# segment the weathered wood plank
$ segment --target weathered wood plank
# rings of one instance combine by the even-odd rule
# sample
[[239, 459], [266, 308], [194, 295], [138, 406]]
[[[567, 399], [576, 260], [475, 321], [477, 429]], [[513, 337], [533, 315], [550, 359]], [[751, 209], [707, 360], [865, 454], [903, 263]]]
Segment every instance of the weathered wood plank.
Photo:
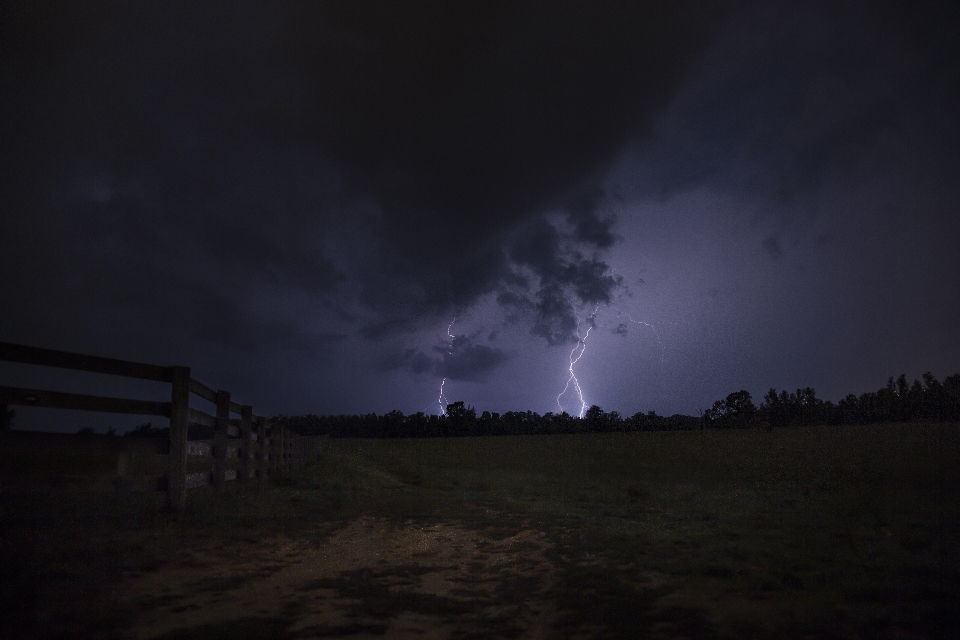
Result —
[[211, 456], [213, 448], [213, 440], [202, 440], [200, 441], [187, 441], [187, 456]]
[[0, 342], [0, 360], [78, 370], [165, 382], [173, 382], [173, 368], [149, 364], [75, 353], [59, 351], [4, 342]]
[[224, 488], [224, 473], [227, 454], [226, 448], [227, 432], [229, 425], [230, 403], [230, 393], [219, 389], [216, 394], [216, 401], [217, 405], [214, 438], [214, 450], [213, 483], [217, 492], [222, 492]]
[[277, 474], [285, 474], [287, 471], [287, 447], [286, 430], [282, 428], [280, 430], [278, 446], [278, 461]]
[[268, 453], [266, 439], [266, 432], [267, 426], [265, 417], [256, 417], [257, 430], [256, 434], [257, 438], [257, 446], [254, 450], [256, 455], [255, 473], [258, 481], [263, 481], [267, 475], [267, 469], [266, 464]]
[[211, 483], [211, 472], [202, 472], [200, 473], [186, 474], [184, 477], [184, 487], [187, 489], [197, 488]]
[[82, 410], [143, 415], [170, 416], [170, 403], [107, 397], [39, 390], [4, 387], [0, 387], [0, 404]]
[[190, 392], [214, 403], [216, 402], [216, 392], [202, 383], [192, 378], [190, 379]]
[[214, 416], [212, 416], [201, 411], [190, 408], [188, 408], [188, 419], [190, 424], [198, 424], [200, 425], [214, 427], [216, 423]]
[[[196, 440], [187, 442], [187, 456], [212, 456], [214, 452], [214, 440]], [[236, 458], [240, 455], [238, 452], [241, 447], [240, 442], [235, 441], [227, 441], [224, 446], [226, 459], [231, 459]]]
[[251, 456], [252, 441], [255, 436], [252, 432], [253, 419], [252, 406], [248, 405], [243, 405], [241, 412], [241, 423], [239, 431], [240, 439], [240, 447], [237, 452], [240, 459], [240, 466], [238, 480], [242, 481], [249, 480], [251, 468], [250, 462]]
[[190, 378], [190, 367], [174, 367], [174, 372], [171, 396], [170, 423], [170, 450], [168, 462], [168, 482], [167, 505], [171, 510], [182, 512], [186, 505], [186, 471], [188, 428], [190, 416], [189, 400]]
[[[202, 472], [198, 473], [188, 474], [185, 477], [185, 487], [188, 489], [198, 488], [210, 484], [217, 486], [217, 474], [214, 472]], [[238, 471], [234, 470], [225, 470], [222, 475], [222, 482], [233, 481], [237, 481]]]
[[[190, 392], [212, 402], [217, 403], [217, 392], [196, 379], [191, 379], [190, 384]], [[229, 408], [230, 413], [242, 414], [242, 405], [236, 402], [230, 401]]]

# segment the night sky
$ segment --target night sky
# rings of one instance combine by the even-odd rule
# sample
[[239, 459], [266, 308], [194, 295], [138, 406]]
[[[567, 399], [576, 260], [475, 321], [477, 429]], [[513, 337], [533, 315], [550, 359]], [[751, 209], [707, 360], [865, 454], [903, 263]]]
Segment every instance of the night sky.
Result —
[[[567, 384], [572, 352], [584, 402], [629, 416], [638, 411], [695, 414], [732, 391], [814, 387], [823, 400], [878, 389], [893, 374], [946, 376], [960, 371], [960, 62], [958, 4], [924, 2], [236, 2], [6, 2], [0, 10], [0, 302], [0, 340], [150, 363], [191, 366], [195, 378], [264, 414], [439, 412], [444, 398], [492, 411], [580, 412], [581, 401]], [[7, 364], [0, 366], [0, 384], [162, 398], [166, 387]], [[64, 428], [108, 424], [98, 418], [19, 407], [15, 428]]]

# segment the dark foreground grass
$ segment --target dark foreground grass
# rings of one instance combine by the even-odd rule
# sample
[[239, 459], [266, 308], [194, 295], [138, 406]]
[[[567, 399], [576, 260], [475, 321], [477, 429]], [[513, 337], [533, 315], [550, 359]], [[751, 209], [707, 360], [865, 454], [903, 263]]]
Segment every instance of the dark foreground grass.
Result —
[[[477, 543], [467, 555], [444, 557], [443, 563], [459, 564], [455, 589], [437, 593], [424, 586], [442, 562], [425, 557], [353, 567], [295, 585], [274, 609], [161, 632], [163, 638], [366, 637], [391, 634], [392, 621], [408, 617], [416, 629], [443, 628], [445, 637], [622, 637], [935, 638], [960, 637], [960, 435], [957, 425], [881, 425], [865, 427], [558, 436], [431, 440], [331, 440], [317, 465], [288, 483], [231, 490], [219, 498], [202, 489], [190, 493], [188, 510], [179, 519], [159, 511], [160, 496], [63, 489], [0, 494], [3, 521], [0, 605], [6, 637], [150, 637], [138, 621], [148, 611], [189, 612], [202, 594], [237, 593], [277, 577], [359, 518], [416, 529], [451, 525], [474, 533]], [[173, 569], [193, 576], [180, 590], [159, 591], [131, 602], [122, 597], [129, 584]], [[340, 622], [309, 622], [310, 606], [323, 599], [339, 603]], [[287, 551], [266, 544], [279, 537], [291, 541]]]

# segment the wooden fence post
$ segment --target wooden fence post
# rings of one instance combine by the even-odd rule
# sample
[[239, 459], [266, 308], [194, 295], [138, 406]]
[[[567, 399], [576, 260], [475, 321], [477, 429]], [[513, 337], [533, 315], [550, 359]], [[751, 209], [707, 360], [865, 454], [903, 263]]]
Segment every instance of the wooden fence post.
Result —
[[280, 438], [280, 452], [278, 458], [279, 469], [278, 470], [278, 476], [283, 476], [286, 472], [287, 447], [286, 430], [283, 426], [278, 425], [278, 429]]
[[252, 452], [252, 443], [251, 439], [252, 423], [252, 406], [248, 405], [243, 405], [241, 411], [240, 438], [240, 446], [237, 453], [239, 459], [238, 482], [245, 482], [249, 481], [250, 464], [250, 459]]
[[265, 416], [265, 425], [268, 435], [264, 442], [264, 461], [265, 478], [270, 477], [274, 474], [276, 440], [276, 432], [272, 423], [268, 421]]
[[269, 463], [270, 475], [275, 478], [279, 471], [278, 465], [281, 442], [279, 430], [276, 423], [271, 421], [269, 424], [270, 428], [270, 446]]
[[295, 474], [299, 472], [300, 468], [299, 451], [299, 439], [297, 435], [291, 431], [288, 430], [289, 442], [289, 463], [291, 472]]
[[263, 481], [266, 476], [266, 468], [268, 451], [266, 445], [266, 418], [262, 417], [257, 417], [257, 433], [256, 462], [256, 480]]
[[285, 464], [287, 473], [291, 473], [293, 469], [293, 444], [292, 435], [288, 428], [284, 426], [285, 442]]
[[172, 386], [170, 414], [170, 449], [168, 459], [167, 482], [167, 507], [174, 511], [181, 512], [185, 509], [186, 497], [185, 477], [186, 471], [189, 405], [190, 367], [174, 366]]
[[288, 459], [288, 451], [287, 432], [285, 426], [280, 426], [280, 451], [279, 462], [280, 466], [279, 475], [284, 476], [288, 471], [287, 465]]
[[219, 389], [216, 393], [216, 419], [214, 429], [214, 458], [212, 483], [217, 493], [222, 493], [224, 489], [227, 448], [227, 431], [229, 426], [230, 404], [230, 393]]

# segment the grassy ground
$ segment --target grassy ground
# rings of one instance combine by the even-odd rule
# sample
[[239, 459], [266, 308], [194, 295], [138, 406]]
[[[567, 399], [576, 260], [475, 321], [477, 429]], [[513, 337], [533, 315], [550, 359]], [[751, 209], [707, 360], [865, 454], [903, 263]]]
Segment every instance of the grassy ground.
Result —
[[525, 437], [434, 440], [330, 440], [318, 464], [283, 485], [234, 487], [220, 498], [203, 488], [190, 492], [188, 511], [180, 519], [158, 512], [159, 496], [64, 488], [39, 492], [6, 491], [1, 494], [4, 631], [9, 637], [185, 638], [442, 637], [927, 638], [960, 637], [960, 429], [955, 425], [885, 425], [864, 427]]

